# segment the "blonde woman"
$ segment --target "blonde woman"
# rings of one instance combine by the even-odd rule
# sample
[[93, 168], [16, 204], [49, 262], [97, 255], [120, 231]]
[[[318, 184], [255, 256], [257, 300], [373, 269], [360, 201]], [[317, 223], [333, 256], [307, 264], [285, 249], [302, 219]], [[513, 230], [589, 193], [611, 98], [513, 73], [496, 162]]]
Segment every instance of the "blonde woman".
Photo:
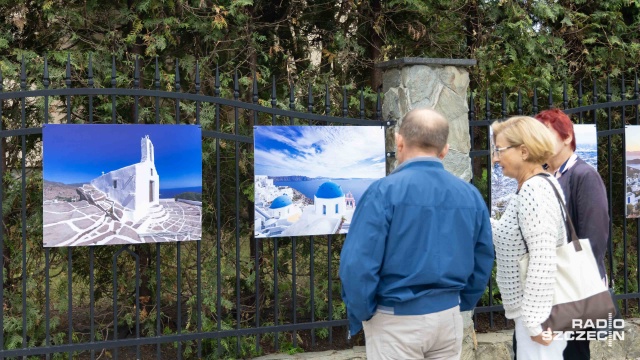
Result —
[[[496, 253], [497, 269], [497, 281], [502, 297], [506, 317], [516, 322], [515, 337], [517, 341], [516, 355], [518, 360], [535, 359], [561, 359], [567, 341], [558, 339], [550, 340], [542, 333], [551, 329], [544, 329], [540, 326], [548, 317], [551, 312], [556, 272], [556, 247], [567, 242], [564, 221], [560, 205], [551, 184], [562, 194], [562, 190], [555, 178], [544, 171], [542, 167], [554, 153], [554, 143], [552, 135], [548, 129], [535, 118], [520, 116], [511, 118], [503, 122], [492, 123], [493, 137], [492, 161], [500, 165], [504, 175], [515, 179], [518, 184], [517, 192], [508, 205], [500, 220], [492, 220], [493, 240]], [[518, 261], [527, 251], [529, 255], [529, 267], [523, 284], [520, 279]]]

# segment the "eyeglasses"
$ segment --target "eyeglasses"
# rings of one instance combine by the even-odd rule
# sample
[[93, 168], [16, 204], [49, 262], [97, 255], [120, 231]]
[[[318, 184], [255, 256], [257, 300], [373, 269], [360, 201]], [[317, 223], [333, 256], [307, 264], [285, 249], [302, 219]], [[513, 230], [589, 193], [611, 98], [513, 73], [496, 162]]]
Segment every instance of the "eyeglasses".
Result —
[[512, 148], [519, 146], [520, 145], [513, 145], [509, 146], [500, 148], [493, 147], [493, 153], [495, 154], [496, 158], [500, 158], [500, 154], [501, 152], [506, 150]]

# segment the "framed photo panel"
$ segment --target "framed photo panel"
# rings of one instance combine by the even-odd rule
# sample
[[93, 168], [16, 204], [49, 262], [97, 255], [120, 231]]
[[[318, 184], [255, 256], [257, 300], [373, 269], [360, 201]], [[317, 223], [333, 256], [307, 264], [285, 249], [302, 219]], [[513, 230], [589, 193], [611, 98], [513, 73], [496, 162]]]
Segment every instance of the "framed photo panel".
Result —
[[45, 247], [110, 245], [197, 240], [201, 238], [202, 189], [202, 164], [201, 131], [200, 126], [184, 125], [165, 125], [47, 124], [43, 129], [43, 241]]
[[385, 132], [382, 126], [256, 126], [254, 130], [255, 154], [255, 237], [266, 237], [318, 235], [347, 233], [354, 212], [362, 195], [371, 183], [385, 175]]

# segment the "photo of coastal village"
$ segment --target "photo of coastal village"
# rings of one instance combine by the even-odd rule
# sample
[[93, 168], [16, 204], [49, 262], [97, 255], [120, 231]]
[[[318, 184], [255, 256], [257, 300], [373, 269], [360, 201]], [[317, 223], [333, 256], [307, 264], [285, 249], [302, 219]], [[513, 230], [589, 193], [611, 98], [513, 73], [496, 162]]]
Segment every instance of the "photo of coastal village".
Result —
[[202, 171], [201, 130], [199, 126], [179, 125], [76, 125], [72, 124], [58, 125], [50, 124], [43, 127], [43, 246], [48, 247], [111, 245], [201, 240], [202, 188]]
[[640, 126], [636, 125], [632, 126], [630, 125], [625, 127], [626, 161], [626, 186], [625, 209], [627, 218], [640, 218]]
[[[502, 175], [502, 170], [498, 163], [493, 166], [491, 178], [491, 217], [499, 219], [512, 197], [516, 195], [517, 185], [517, 180]], [[596, 126], [591, 124], [573, 124], [576, 141], [576, 149], [575, 153], [586, 162], [597, 169], [597, 135]]]
[[255, 236], [259, 238], [314, 235], [343, 234], [348, 232], [352, 217], [360, 199], [371, 183], [385, 176], [385, 136], [383, 126], [255, 126], [254, 131], [255, 159]]

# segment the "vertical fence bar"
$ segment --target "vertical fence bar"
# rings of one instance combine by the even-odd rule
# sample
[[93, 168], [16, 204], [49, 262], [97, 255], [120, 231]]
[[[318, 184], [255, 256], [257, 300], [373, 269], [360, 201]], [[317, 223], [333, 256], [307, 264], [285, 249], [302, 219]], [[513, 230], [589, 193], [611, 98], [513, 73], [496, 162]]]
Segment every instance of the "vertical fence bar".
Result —
[[361, 88], [360, 95], [360, 118], [363, 119], [364, 119], [365, 115], [364, 100], [364, 92], [363, 88]]
[[[26, 207], [26, 136], [21, 134], [21, 210], [21, 227], [22, 249], [22, 333], [23, 337], [22, 342], [22, 348], [28, 348], [27, 331], [27, 305], [26, 301], [27, 281], [27, 255], [26, 250], [27, 246], [26, 233], [27, 224]], [[21, 91], [26, 91], [27, 85], [26, 80], [26, 73], [24, 56], [23, 54], [21, 64], [20, 87]], [[26, 120], [26, 96], [20, 97], [21, 111], [21, 128], [24, 129], [27, 127]]]
[[[70, 60], [70, 54], [68, 54], [68, 56], [66, 64], [66, 68], [65, 83], [67, 88], [71, 88], [71, 81]], [[71, 122], [71, 96], [67, 94], [66, 99], [67, 121], [68, 124], [72, 123]]]
[[[272, 87], [271, 106], [274, 110], [275, 109], [277, 105], [277, 101], [276, 82], [275, 75], [273, 75], [272, 78]], [[276, 115], [272, 113], [272, 125], [276, 125]]]
[[[328, 312], [328, 319], [330, 322], [333, 318], [332, 307], [332, 267], [331, 261], [332, 259], [331, 253], [331, 249], [332, 235], [328, 235], [327, 256], [328, 259], [327, 264], [327, 272], [328, 276], [327, 285]], [[329, 116], [331, 112], [329, 85], [325, 83], [325, 115]], [[329, 326], [329, 343], [333, 345], [333, 328]]]
[[[297, 288], [296, 275], [297, 277], [296, 270], [296, 258], [297, 246], [296, 241], [297, 237], [293, 236], [292, 238], [292, 300], [293, 304], [292, 308], [293, 312], [293, 324], [297, 324]], [[297, 347], [298, 342], [297, 341], [297, 333], [294, 329], [293, 334], [293, 340], [292, 338], [293, 347]]]
[[[314, 237], [310, 236], [309, 240], [310, 254], [309, 252], [310, 276], [310, 314], [312, 324], [315, 320], [315, 278], [314, 255]], [[312, 114], [314, 105], [313, 92], [313, 88], [310, 82], [309, 84], [308, 103], [308, 113]], [[311, 329], [311, 345], [314, 349], [316, 345], [315, 330]], [[309, 120], [309, 124], [311, 124], [311, 120]]]
[[[156, 302], [156, 336], [158, 337], [162, 335], [161, 326], [161, 296], [160, 298], [161, 292], [161, 247], [159, 243], [156, 243]], [[156, 359], [161, 359], [161, 344], [158, 342], [156, 345]], [[156, 111], [158, 110], [156, 107]]]
[[[94, 252], [94, 248], [92, 245], [89, 249], [89, 265], [90, 287], [90, 341], [92, 344], [95, 340], [95, 297], [94, 293], [95, 289], [95, 278], [94, 274], [95, 270], [94, 261], [95, 256]], [[90, 352], [91, 359], [94, 360], [95, 358], [95, 349], [92, 349]], [[48, 258], [48, 251], [47, 252], [47, 260]], [[49, 248], [45, 249], [49, 250]]]
[[[90, 88], [94, 88], [94, 80], [92, 62], [92, 55], [90, 52], [89, 56], [88, 71], [88, 87]], [[88, 98], [89, 112], [89, 123], [93, 123], [93, 96], [89, 94]], [[48, 108], [45, 104], [45, 109], [49, 109]]]
[[[45, 275], [45, 346], [51, 346], [50, 329], [50, 247], [45, 247], [45, 270], [44, 268]], [[44, 57], [44, 62], [43, 85], [45, 90], [48, 90], [50, 85], [50, 81], [47, 56]], [[44, 95], [44, 125], [48, 124], [49, 116], [49, 95]], [[45, 356], [46, 360], [50, 360], [50, 355], [48, 352]], [[0, 102], [0, 114], [2, 107], [2, 102]], [[0, 333], [4, 331], [0, 325]], [[0, 74], [0, 83], [3, 81]], [[0, 303], [3, 303], [1, 296], [0, 297]], [[2, 198], [0, 195], [0, 203], [2, 202]], [[0, 123], [2, 122], [1, 115], [0, 117]], [[2, 278], [2, 274], [0, 272], [0, 278]], [[0, 206], [0, 215], [2, 212]], [[0, 84], [0, 92], [2, 85]], [[1, 167], [5, 167], [3, 163]], [[0, 179], [2, 179], [1, 174]]]
[[343, 117], [347, 117], [348, 113], [348, 107], [347, 94], [346, 87], [343, 86], [343, 96], [342, 111], [342, 115]]
[[[623, 260], [624, 270], [623, 287], [624, 293], [627, 294], [628, 292], [628, 278], [627, 271], [628, 267], [627, 248], [627, 219], [625, 215], [623, 218], [623, 249], [626, 251], [623, 251]], [[622, 163], [625, 168], [626, 166], [626, 139], [625, 134], [622, 134]], [[626, 96], [624, 74], [622, 74], [621, 81], [621, 101], [626, 101]], [[626, 121], [625, 110], [625, 106], [621, 106], [621, 128], [624, 129]], [[628, 313], [628, 301], [626, 298], [624, 301], [624, 310], [625, 314]], [[626, 180], [624, 185], [626, 187]]]
[[[0, 227], [0, 250], [1, 254], [0, 259], [0, 279], [3, 283], [3, 286], [0, 286], [0, 304], [4, 304], [4, 279], [5, 273], [4, 273], [6, 257], [4, 245], [4, 231], [3, 227]], [[3, 163], [0, 166], [0, 214], [4, 213], [3, 203], [4, 199], [4, 183], [3, 181], [4, 177], [6, 160], [3, 159]], [[0, 306], [0, 349], [4, 351], [4, 314], [5, 316], [4, 306]], [[2, 125], [3, 123], [3, 112], [4, 100], [0, 100], [0, 130], [4, 130]], [[4, 147], [5, 137], [0, 137], [0, 153], [4, 154]], [[4, 92], [3, 78], [1, 68], [0, 71], [0, 93]], [[48, 289], [48, 281], [47, 283], [46, 291]], [[47, 270], [47, 276], [50, 274]], [[48, 296], [48, 292], [45, 294]], [[48, 325], [46, 329], [49, 329]], [[48, 313], [48, 308], [46, 310]]]
[[[111, 87], [115, 89], [117, 85], [116, 76], [116, 71], [115, 56], [112, 56], [112, 60], [111, 79]], [[112, 123], [115, 124], [117, 123], [117, 119], [116, 112], [117, 114], [116, 101], [116, 94], [112, 95]]]
[[563, 108], [565, 111], [568, 107], [568, 100], [567, 85], [566, 78], [563, 82]]
[[507, 91], [503, 90], [502, 95], [501, 112], [502, 120], [504, 121], [507, 117], [507, 109], [506, 92]]
[[[220, 212], [221, 206], [221, 192], [220, 188], [221, 184], [220, 175], [220, 140], [217, 136], [215, 140], [216, 146], [216, 212], [216, 264], [217, 268], [216, 279], [216, 292], [217, 296], [216, 301], [217, 329], [218, 333], [222, 328], [222, 318], [221, 295], [221, 283], [222, 281], [221, 272], [221, 216]], [[214, 96], [219, 99], [220, 93], [220, 85], [219, 68], [217, 64], [216, 67], [214, 89]], [[215, 128], [218, 133], [220, 130], [220, 106], [217, 102], [215, 105]], [[216, 353], [219, 358], [221, 355], [221, 339], [218, 337], [217, 342]]]
[[[274, 249], [274, 282], [273, 286], [274, 296], [274, 326], [278, 327], [279, 315], [279, 300], [278, 277], [279, 270], [278, 261], [278, 239], [277, 237], [273, 239]], [[272, 78], [272, 85], [271, 104], [272, 108], [276, 109], [277, 102], [276, 83], [275, 74]], [[277, 330], [274, 335], [274, 346], [276, 350], [279, 350], [279, 333]], [[272, 113], [272, 125], [276, 125], [276, 115]]]
[[[636, 237], [637, 241], [636, 244], [638, 251], [636, 258], [636, 269], [638, 269], [636, 272], [636, 280], [637, 288], [640, 289], [640, 219], [636, 219]], [[635, 124], [640, 126], [640, 109], [639, 104], [640, 96], [640, 92], [638, 84], [638, 77], [636, 71], [634, 79], [634, 99], [636, 100], [635, 111]], [[638, 300], [638, 305], [640, 308], [640, 297]]]
[[[182, 274], [181, 263], [181, 242], [176, 243], [176, 255], [177, 267], [176, 271], [177, 281], [176, 285], [177, 293], [177, 334], [181, 334], [182, 326], [182, 297], [181, 278]], [[179, 92], [181, 89], [180, 81], [179, 60], [176, 59], [174, 92]], [[180, 124], [180, 99], [176, 97], [175, 110], [176, 124]], [[178, 360], [182, 359], [182, 342], [177, 342], [177, 358]]]
[[[578, 107], [582, 107], [583, 99], [583, 92], [582, 79], [579, 80], [578, 95]], [[579, 124], [583, 124], [583, 113], [581, 110], [579, 113]]]
[[[486, 94], [485, 115], [485, 119], [489, 124], [491, 121], [491, 108], [489, 95], [489, 91], [487, 89]], [[490, 328], [494, 328], [494, 312], [490, 310], [489, 314], [489, 318]], [[492, 283], [490, 280], [488, 284], [489, 288], [489, 294], [493, 293]], [[492, 296], [489, 296], [489, 306], [493, 306], [493, 300]]]
[[[156, 325], [155, 334], [158, 338], [162, 334], [161, 325], [161, 318], [162, 314], [161, 309], [161, 249], [160, 243], [156, 243], [156, 292], [155, 296], [156, 298], [155, 302], [156, 306]], [[158, 61], [158, 56], [155, 57], [154, 85], [155, 91], [160, 91], [160, 79]], [[155, 96], [155, 124], [160, 124], [160, 96]], [[156, 359], [161, 359], [161, 343], [156, 343]]]
[[[176, 274], [177, 280], [176, 284], [177, 294], [177, 334], [181, 334], [182, 326], [182, 299], [181, 295], [182, 290], [181, 283], [181, 277], [182, 273], [181, 268], [181, 244], [179, 241], [176, 245], [176, 255], [177, 265]], [[177, 359], [182, 359], [182, 342], [178, 340], [177, 347]]]
[[[138, 255], [132, 252], [129, 253], [134, 256], [135, 260], [136, 279], [135, 280], [135, 313], [136, 335], [136, 339], [140, 339], [140, 263]], [[138, 343], [136, 346], [136, 359], [141, 359], [141, 348]]]
[[[197, 295], [196, 293], [197, 301], [197, 329], [198, 333], [202, 333], [202, 278], [201, 263], [202, 258], [201, 251], [202, 239], [198, 239], [196, 246], [196, 251], [197, 263], [196, 267], [197, 273]], [[199, 67], [199, 62], [196, 62], [195, 87], [196, 94], [200, 94], [201, 88], [200, 72]], [[200, 102], [199, 99], [196, 103], [196, 123], [199, 127], [201, 123], [200, 116]], [[202, 339], [198, 338], [197, 341], [197, 353], [198, 359], [202, 359]]]
[[[156, 55], [155, 60], [155, 67], [154, 82], [154, 86], [156, 91], [160, 91], [160, 79], [158, 62], [158, 58]], [[160, 123], [160, 97], [156, 95], [155, 100], [155, 123], [158, 124]]]
[[[608, 198], [609, 212], [610, 216], [613, 216], [613, 170], [610, 162], [609, 164], [608, 169]], [[614, 280], [613, 256], [613, 221], [609, 221], [609, 232], [611, 241], [609, 241], [609, 249], [610, 271], [611, 274], [610, 279]], [[607, 135], [607, 151], [608, 159], [612, 159], [612, 135]], [[607, 76], [606, 95], [606, 101], [608, 104], [611, 100], [610, 78], [608, 74]], [[611, 108], [607, 106], [607, 122], [608, 130], [612, 130]], [[596, 87], [596, 83], [594, 78], [594, 100], [597, 99], [595, 91]], [[597, 118], [596, 110], [594, 110], [594, 120], [598, 119]]]
[[[239, 171], [240, 149], [238, 141], [234, 140], [235, 158], [235, 209], [236, 227], [235, 231], [236, 251], [236, 329], [241, 329], [241, 315], [242, 311], [240, 302], [241, 298], [240, 279], [241, 274], [240, 263], [240, 212], [240, 188], [239, 179], [240, 175]], [[239, 86], [237, 69], [234, 70], [234, 91], [233, 95], [236, 102], [239, 98]], [[239, 111], [238, 107], [234, 107], [234, 134], [239, 135]], [[240, 336], [237, 336], [236, 349], [236, 353], [239, 354], [241, 349]]]
[[[113, 324], [114, 326], [113, 341], [117, 343], [118, 337], [118, 314], [117, 291], [118, 287], [117, 272], [117, 254], [120, 252], [116, 252], [113, 257], [112, 264], [113, 288]], [[114, 351], [114, 359], [118, 360], [119, 354], [119, 348], [115, 346]]]
[[[133, 84], [135, 90], [139, 90], [140, 86], [140, 79], [139, 62], [139, 58], [137, 54], [135, 58], [134, 73], [134, 80]], [[139, 97], [138, 95], [134, 95], [134, 113], [133, 120], [136, 125], [139, 121], [139, 113], [138, 109], [139, 103]]]
[[[181, 89], [180, 82], [179, 59], [176, 59], [175, 70], [175, 78], [174, 91], [178, 93]], [[175, 110], [176, 124], [180, 124], [180, 99], [176, 97], [175, 106]]]
[[[295, 110], [295, 96], [294, 98], [295, 87], [293, 83], [291, 83], [290, 86], [289, 110]], [[294, 119], [293, 117], [289, 117], [290, 125], [294, 125]]]
[[518, 91], [517, 106], [517, 113], [518, 115], [522, 115], [523, 114], [522, 101], [522, 96], [520, 88]]
[[[255, 320], [256, 328], [260, 328], [260, 268], [259, 264], [260, 258], [260, 239], [255, 237], [254, 235], [251, 235], [251, 240], [252, 238], [255, 246], [255, 270], [255, 289], [256, 305]], [[257, 105], [259, 100], [258, 93], [258, 89], [256, 73], [254, 71], [253, 75], [252, 98], [253, 105]], [[256, 340], [255, 344], [256, 352], [260, 353], [260, 334], [256, 334]], [[253, 109], [253, 124], [258, 125], [259, 120], [257, 111]]]

